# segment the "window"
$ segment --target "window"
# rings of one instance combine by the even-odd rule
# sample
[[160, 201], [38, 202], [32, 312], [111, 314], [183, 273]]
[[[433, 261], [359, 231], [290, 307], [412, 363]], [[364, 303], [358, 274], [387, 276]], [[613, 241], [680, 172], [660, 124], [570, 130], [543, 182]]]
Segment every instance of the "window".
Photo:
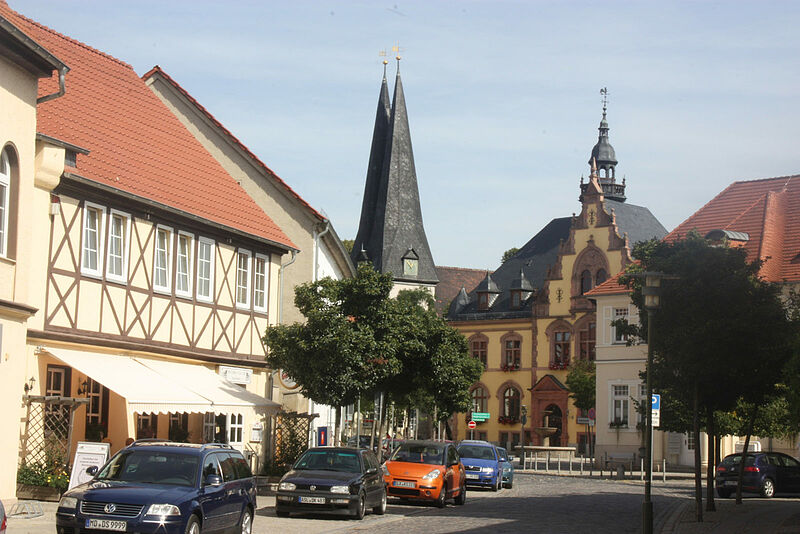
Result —
[[243, 440], [243, 431], [244, 427], [242, 414], [229, 414], [228, 423], [228, 442], [232, 444], [241, 444]]
[[[61, 366], [51, 365], [47, 365], [47, 371], [45, 395], [48, 396], [69, 397], [71, 392], [70, 377], [70, 368]], [[44, 417], [44, 432], [45, 436], [49, 436], [53, 432], [65, 432], [69, 427], [69, 415], [70, 411], [69, 406], [52, 403], [46, 403]]]
[[249, 307], [250, 269], [251, 255], [250, 251], [240, 250], [237, 257], [236, 293], [236, 305], [242, 307]]
[[590, 271], [584, 270], [581, 274], [581, 294], [584, 294], [592, 289], [592, 279]]
[[486, 391], [483, 387], [479, 386], [474, 388], [471, 392], [472, 404], [472, 412], [485, 413], [487, 412], [487, 405], [488, 395]]
[[188, 442], [189, 435], [188, 422], [188, 413], [169, 413], [169, 432], [168, 436], [170, 441], [181, 442]]
[[158, 226], [156, 232], [154, 263], [153, 277], [154, 289], [166, 292], [170, 291], [171, 258], [172, 246], [172, 231], [170, 228]]
[[88, 275], [100, 277], [102, 274], [102, 247], [103, 225], [105, 210], [102, 206], [95, 205], [85, 201], [84, 206], [83, 233], [81, 273]]
[[[687, 436], [687, 450], [694, 450], [695, 448], [695, 437], [694, 432], [690, 432], [686, 434]], [[738, 460], [741, 461], [741, 459]]]
[[10, 159], [8, 155], [8, 149], [4, 149], [0, 155], [0, 256], [8, 256], [8, 244], [9, 222], [10, 202], [11, 196], [10, 192], [11, 186], [11, 168]]
[[519, 369], [520, 365], [521, 351], [521, 339], [506, 339], [504, 342], [504, 367], [510, 369]]
[[214, 241], [200, 236], [198, 243], [198, 248], [197, 255], [198, 259], [197, 266], [197, 300], [212, 302], [214, 297], [213, 291], [214, 265]]
[[203, 425], [203, 442], [206, 443], [214, 442], [215, 438], [216, 428], [215, 430], [216, 423], [215, 414], [212, 412], [207, 412], [204, 414]]
[[268, 264], [267, 257], [260, 254], [256, 254], [254, 262], [254, 277], [253, 284], [254, 288], [253, 297], [253, 306], [255, 310], [266, 312], [267, 306], [267, 266]]
[[175, 293], [177, 295], [191, 298], [192, 292], [191, 288], [192, 244], [193, 239], [191, 235], [179, 231], [177, 243]]
[[470, 347], [471, 355], [482, 363], [485, 370], [487, 367], [487, 347], [488, 341], [484, 338], [478, 338], [470, 341]]
[[595, 361], [596, 331], [596, 322], [588, 322], [583, 329], [579, 330], [579, 356], [581, 360]]
[[481, 310], [487, 310], [489, 307], [489, 302], [488, 293], [482, 292], [483, 293], [478, 293], [478, 309]]
[[616, 385], [612, 385], [612, 411], [611, 426], [619, 428], [628, 428], [629, 398], [629, 385]]
[[[628, 316], [628, 308], [614, 308], [614, 320], [625, 319], [627, 320]], [[621, 331], [614, 327], [614, 334], [613, 338], [615, 343], [627, 343], [627, 336], [622, 333]]]
[[157, 437], [157, 426], [158, 416], [154, 413], [149, 413], [147, 414], [137, 414], [137, 428], [136, 439], [153, 438]]
[[510, 294], [511, 298], [511, 307], [514, 308], [520, 308], [521, 306], [521, 291], [517, 290], [513, 290]]
[[646, 384], [640, 384], [638, 390], [639, 388], [639, 408], [637, 411], [637, 422], [640, 427], [644, 429], [646, 425], [646, 409], [651, 405], [646, 402], [647, 396], [647, 389]]
[[514, 420], [518, 420], [520, 411], [520, 393], [515, 387], [507, 387], [503, 393], [502, 398], [503, 402], [502, 411], [502, 415], [507, 418], [510, 418]]
[[85, 436], [87, 440], [96, 441], [100, 441], [107, 436], [107, 416], [108, 390], [99, 383], [88, 377], [85, 383], [86, 393], [85, 395], [90, 401], [86, 408], [86, 427]]
[[129, 248], [130, 216], [112, 209], [110, 213], [108, 236], [108, 252], [106, 270], [106, 275], [107, 279], [125, 283], [127, 280], [128, 252]]
[[608, 279], [608, 275], [604, 269], [599, 269], [596, 274], [595, 281], [595, 285], [599, 285], [606, 281]]
[[571, 333], [567, 331], [556, 331], [554, 334], [554, 351], [553, 362], [550, 368], [560, 369], [564, 369], [568, 366], [570, 358], [570, 347]]

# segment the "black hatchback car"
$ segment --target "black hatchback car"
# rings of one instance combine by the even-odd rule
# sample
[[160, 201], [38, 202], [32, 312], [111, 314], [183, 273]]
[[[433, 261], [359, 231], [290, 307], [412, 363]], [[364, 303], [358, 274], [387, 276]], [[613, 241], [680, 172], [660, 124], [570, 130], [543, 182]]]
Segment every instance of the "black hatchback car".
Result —
[[292, 512], [319, 513], [337, 513], [349, 515], [357, 519], [363, 519], [367, 508], [371, 508], [374, 514], [384, 514], [387, 506], [386, 486], [380, 464], [372, 451], [364, 449], [333, 447], [316, 447], [308, 450], [300, 456], [290, 471], [283, 476], [279, 484], [276, 500], [276, 514], [281, 517], [287, 517]]
[[103, 468], [90, 467], [87, 471], [93, 479], [66, 492], [59, 503], [56, 515], [57, 534], [105, 534], [112, 531], [141, 533], [192, 534], [224, 532], [250, 534], [256, 503], [256, 485], [249, 466], [240, 452], [227, 445], [219, 444], [188, 444], [163, 441], [138, 441], [118, 452]]
[[[776, 493], [800, 493], [800, 462], [794, 458], [785, 454], [773, 452], [748, 453], [744, 467], [743, 484], [743, 491], [757, 493], [766, 498], [771, 498]], [[742, 455], [737, 453], [726, 456], [718, 466], [716, 472], [717, 494], [724, 498], [730, 497], [735, 492], [742, 460]]]

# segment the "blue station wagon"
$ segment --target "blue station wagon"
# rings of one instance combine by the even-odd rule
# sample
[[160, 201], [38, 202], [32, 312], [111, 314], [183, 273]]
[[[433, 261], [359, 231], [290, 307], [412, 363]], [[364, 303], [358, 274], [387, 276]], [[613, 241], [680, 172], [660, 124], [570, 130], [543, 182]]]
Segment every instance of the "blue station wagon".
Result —
[[249, 466], [240, 452], [227, 445], [219, 444], [188, 444], [163, 441], [138, 441], [118, 452], [103, 468], [90, 467], [87, 471], [93, 479], [66, 492], [59, 503], [56, 515], [57, 534], [105, 534], [112, 531], [141, 533], [192, 534], [224, 532], [250, 534], [256, 503], [256, 485]]

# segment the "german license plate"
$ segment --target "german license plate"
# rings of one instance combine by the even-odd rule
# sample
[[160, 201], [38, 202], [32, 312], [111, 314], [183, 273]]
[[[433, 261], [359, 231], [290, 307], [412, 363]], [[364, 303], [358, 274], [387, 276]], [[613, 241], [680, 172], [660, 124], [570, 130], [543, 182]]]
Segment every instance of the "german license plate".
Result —
[[301, 497], [303, 496], [299, 497], [299, 502], [302, 504], [325, 504], [325, 498], [323, 497]]
[[724, 487], [725, 486], [736, 486], [738, 481], [734, 480], [727, 480], [723, 482]]
[[85, 526], [86, 529], [98, 529], [125, 532], [128, 524], [124, 521], [101, 519], [86, 519]]
[[411, 481], [406, 481], [396, 480], [394, 481], [393, 482], [393, 486], [398, 487], [414, 488], [415, 486], [415, 482]]
[[470, 473], [466, 474], [466, 478], [469, 479], [479, 479], [479, 475], [477, 474], [468, 474]]

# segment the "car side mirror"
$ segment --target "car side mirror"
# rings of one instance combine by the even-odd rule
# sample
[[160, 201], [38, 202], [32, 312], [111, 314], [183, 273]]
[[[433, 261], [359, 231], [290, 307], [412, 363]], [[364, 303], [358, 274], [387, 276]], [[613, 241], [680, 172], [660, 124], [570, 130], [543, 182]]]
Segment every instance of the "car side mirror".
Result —
[[366, 473], [372, 475], [370, 474], [375, 474], [378, 472], [378, 468], [372, 467], [367, 470]]
[[99, 470], [98, 466], [91, 466], [86, 469], [86, 473], [92, 476], [96, 475]]
[[205, 485], [212, 486], [217, 486], [222, 484], [222, 479], [219, 475], [215, 474], [209, 474], [205, 479]]

